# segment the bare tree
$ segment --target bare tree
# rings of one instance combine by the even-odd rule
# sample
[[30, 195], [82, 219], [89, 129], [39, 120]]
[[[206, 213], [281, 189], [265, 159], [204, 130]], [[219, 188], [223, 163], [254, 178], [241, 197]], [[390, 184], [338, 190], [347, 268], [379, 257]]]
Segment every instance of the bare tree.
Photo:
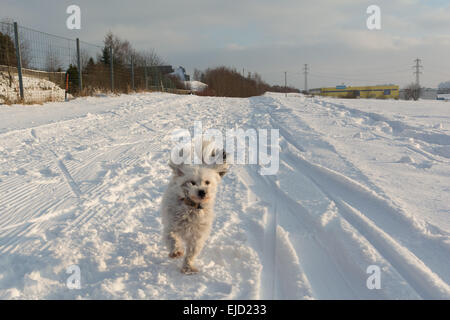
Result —
[[418, 84], [414, 83], [412, 83], [405, 88], [405, 99], [408, 100], [412, 99], [416, 101], [420, 98], [422, 92], [422, 88]]
[[56, 52], [53, 48], [49, 48], [49, 50], [47, 53], [45, 63], [45, 70], [49, 72], [55, 72], [61, 70], [62, 66], [62, 64]]
[[[88, 65], [89, 61], [91, 58], [91, 57], [88, 51], [82, 48], [80, 48], [80, 57], [81, 69], [84, 71]], [[77, 55], [73, 55], [71, 60], [71, 64], [75, 66], [78, 66]]]
[[130, 41], [120, 39], [119, 37], [115, 35], [111, 32], [108, 32], [104, 40], [104, 44], [105, 48], [113, 48], [114, 62], [115, 65], [123, 65], [129, 63], [129, 59], [134, 50], [129, 42]]
[[165, 64], [165, 62], [152, 48], [151, 50], [145, 51], [144, 51], [141, 53], [144, 59], [145, 59], [146, 65], [151, 66], [157, 66]]
[[194, 69], [193, 78], [193, 80], [200, 81], [201, 81], [202, 73], [202, 71], [198, 69]]
[[[113, 48], [114, 62], [115, 65], [122, 65], [130, 63], [130, 57], [133, 56], [134, 62], [137, 66], [141, 66], [145, 65], [150, 66], [155, 66], [164, 64], [164, 60], [153, 50], [146, 50], [138, 51], [133, 48], [129, 41], [120, 39], [120, 38], [112, 33], [113, 32], [108, 32], [105, 37], [104, 42], [104, 47], [109, 49], [111, 47]], [[103, 57], [104, 62], [108, 62], [107, 61], [106, 57]], [[108, 50], [104, 51], [104, 55], [110, 51]]]

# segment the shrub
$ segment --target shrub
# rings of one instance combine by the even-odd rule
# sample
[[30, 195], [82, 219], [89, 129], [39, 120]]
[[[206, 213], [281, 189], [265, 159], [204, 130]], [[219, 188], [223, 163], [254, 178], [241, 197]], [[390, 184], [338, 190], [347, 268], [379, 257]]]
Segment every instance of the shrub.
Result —
[[235, 97], [248, 97], [261, 95], [268, 91], [281, 92], [301, 92], [295, 88], [276, 86], [270, 86], [261, 79], [260, 75], [256, 73], [250, 74], [246, 77], [237, 71], [226, 67], [216, 67], [218, 68], [208, 69], [203, 72], [196, 70], [195, 74], [195, 78], [208, 85], [206, 89], [196, 94], [201, 95]]
[[408, 100], [412, 99], [414, 100], [418, 100], [420, 97], [422, 90], [422, 88], [418, 85], [413, 83], [413, 84], [408, 85], [405, 89], [405, 99]]

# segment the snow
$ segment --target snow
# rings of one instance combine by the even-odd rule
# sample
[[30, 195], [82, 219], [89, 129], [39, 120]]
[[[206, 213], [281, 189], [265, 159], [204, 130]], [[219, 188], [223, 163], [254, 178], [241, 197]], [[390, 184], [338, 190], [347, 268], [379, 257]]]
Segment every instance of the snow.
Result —
[[[57, 101], [64, 101], [65, 97], [65, 90], [54, 83], [48, 80], [25, 76], [23, 76], [23, 82], [25, 102], [34, 102]], [[17, 102], [19, 97], [19, 81], [17, 75], [13, 75], [13, 83], [11, 87], [7, 72], [0, 72], [0, 104], [5, 103], [5, 97], [8, 101]]]
[[[346, 100], [271, 93], [246, 99], [189, 96], [160, 93], [143, 93], [130, 95], [79, 98], [65, 103], [55, 102], [37, 106], [0, 106], [0, 299], [362, 299], [450, 299], [450, 113], [448, 103], [439, 101]], [[188, 276], [179, 273], [180, 261], [169, 260], [167, 251], [161, 244], [161, 222], [159, 212], [162, 195], [169, 180], [168, 160], [173, 129], [193, 127], [195, 120], [201, 120], [204, 128], [278, 128], [280, 132], [280, 168], [276, 175], [261, 176], [256, 165], [234, 165], [224, 178], [216, 201], [216, 218], [211, 236], [198, 260], [201, 273]], [[381, 289], [369, 290], [366, 285], [368, 266], [377, 265], [381, 271]], [[81, 289], [69, 289], [65, 283], [70, 275], [65, 271], [74, 264], [80, 267]]]
[[208, 85], [202, 82], [193, 80], [194, 81], [185, 81], [185, 86], [191, 90], [196, 91], [201, 91], [205, 89]]
[[181, 66], [174, 69], [174, 70], [170, 75], [177, 77], [181, 81], [185, 81], [186, 77], [184, 68], [182, 68]]

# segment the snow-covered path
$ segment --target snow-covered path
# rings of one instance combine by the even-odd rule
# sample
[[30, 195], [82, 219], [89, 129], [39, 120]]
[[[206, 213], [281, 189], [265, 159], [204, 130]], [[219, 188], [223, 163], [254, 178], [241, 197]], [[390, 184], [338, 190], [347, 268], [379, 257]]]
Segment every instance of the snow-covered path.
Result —
[[[97, 98], [84, 98], [65, 103], [53, 103], [38, 107], [0, 107], [0, 298], [169, 299], [391, 299], [450, 298], [450, 106], [444, 102], [433, 101], [419, 102], [327, 99], [273, 94], [247, 99], [215, 98], [154, 93]], [[276, 176], [260, 176], [256, 166], [235, 165], [225, 177], [216, 202], [216, 219], [212, 234], [198, 262], [203, 272], [190, 277], [179, 273], [179, 261], [169, 261], [165, 247], [161, 247], [159, 207], [170, 173], [167, 163], [171, 144], [169, 133], [176, 128], [191, 128], [196, 120], [201, 120], [204, 128], [275, 128], [280, 130], [280, 169]], [[81, 290], [69, 290], [66, 285], [66, 268], [74, 263], [81, 268]], [[369, 290], [366, 284], [370, 264], [381, 268], [381, 290]]]

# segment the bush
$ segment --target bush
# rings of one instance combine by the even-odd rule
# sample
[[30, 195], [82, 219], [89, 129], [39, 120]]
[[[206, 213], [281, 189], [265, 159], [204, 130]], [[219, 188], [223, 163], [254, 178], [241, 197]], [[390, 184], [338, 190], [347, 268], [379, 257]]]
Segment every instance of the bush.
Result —
[[288, 88], [277, 86], [270, 86], [261, 79], [260, 75], [256, 73], [250, 74], [246, 77], [237, 71], [226, 67], [219, 67], [212, 69], [208, 69], [203, 72], [196, 70], [195, 73], [195, 78], [209, 86], [197, 95], [208, 96], [242, 97], [248, 97], [261, 95], [268, 91], [279, 92], [301, 92], [297, 89], [288, 87]]
[[3, 65], [16, 67], [17, 65], [16, 52], [15, 47], [13, 41], [10, 37], [10, 36], [1, 32], [0, 33], [0, 65]]
[[72, 94], [77, 94], [79, 90], [78, 73], [78, 69], [77, 67], [70, 64], [69, 68], [65, 71], [68, 73], [69, 77], [69, 93]]
[[172, 88], [179, 89], [186, 89], [186, 86], [184, 82], [179, 79], [179, 77], [172, 75], [166, 75], [167, 81], [169, 84], [168, 86]]
[[419, 99], [421, 95], [422, 89], [420, 86], [421, 85], [415, 84], [414, 83], [409, 85], [405, 88], [405, 99], [408, 100], [412, 100], [410, 99], [417, 100]]
[[[268, 91], [274, 92], [287, 93], [300, 93], [300, 90], [292, 87], [287, 86], [287, 87], [276, 85], [272, 86], [271, 85]], [[304, 91], [303, 93], [305, 94], [308, 93]]]

